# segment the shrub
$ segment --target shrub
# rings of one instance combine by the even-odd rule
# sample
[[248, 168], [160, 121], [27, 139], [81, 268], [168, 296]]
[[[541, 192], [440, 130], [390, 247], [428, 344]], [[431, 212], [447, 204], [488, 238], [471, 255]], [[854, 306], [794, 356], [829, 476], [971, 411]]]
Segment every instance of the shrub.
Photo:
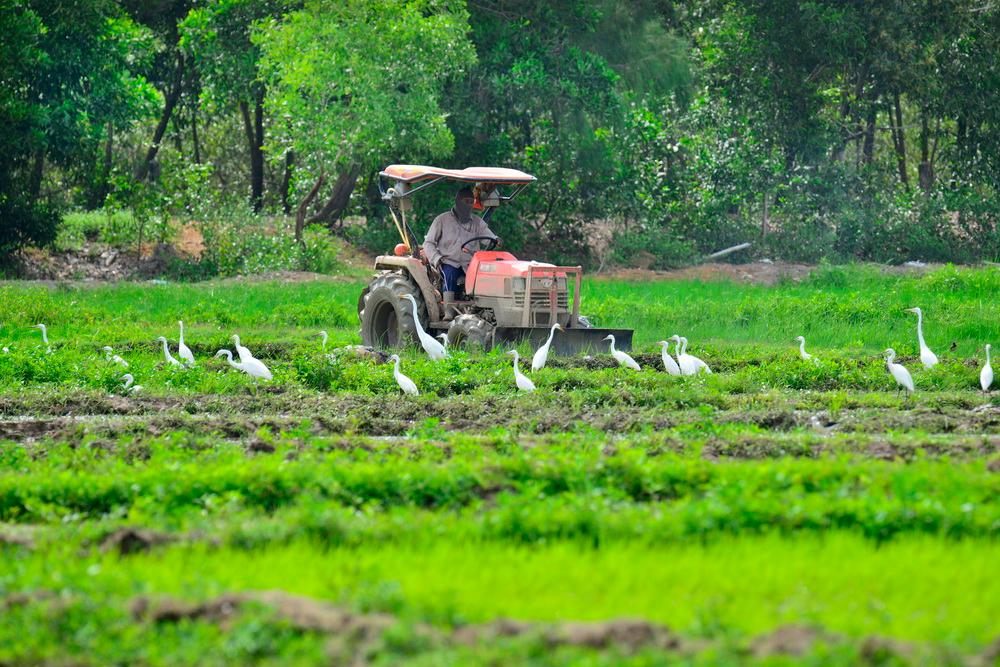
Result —
[[45, 204], [30, 204], [21, 200], [11, 199], [4, 195], [0, 195], [0, 261], [26, 245], [44, 246], [51, 243], [55, 240], [60, 218], [58, 210]]
[[645, 229], [643, 230], [631, 230], [615, 235], [610, 245], [612, 263], [619, 266], [645, 268], [660, 270], [673, 269], [692, 264], [699, 255], [692, 242], [672, 237], [667, 229]]

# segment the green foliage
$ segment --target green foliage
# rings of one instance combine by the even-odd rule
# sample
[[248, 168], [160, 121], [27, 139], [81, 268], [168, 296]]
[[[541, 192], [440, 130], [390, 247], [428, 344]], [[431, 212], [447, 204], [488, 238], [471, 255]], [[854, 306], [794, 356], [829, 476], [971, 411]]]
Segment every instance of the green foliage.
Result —
[[286, 120], [274, 126], [270, 151], [279, 153], [279, 147], [291, 147], [304, 161], [302, 167], [310, 182], [322, 172], [341, 169], [357, 163], [373, 167], [381, 156], [393, 150], [398, 155], [441, 157], [451, 152], [453, 140], [440, 105], [444, 83], [476, 60], [466, 36], [468, 15], [462, 2], [402, 2], [388, 13], [382, 3], [363, 0], [344, 2], [309, 0], [303, 8], [264, 28], [254, 37], [263, 54], [260, 66], [271, 91], [267, 103], [270, 113]]
[[11, 198], [4, 194], [0, 193], [0, 255], [0, 264], [13, 252], [27, 245], [46, 246], [55, 240], [59, 221], [59, 212], [47, 204], [29, 205], [23, 200]]

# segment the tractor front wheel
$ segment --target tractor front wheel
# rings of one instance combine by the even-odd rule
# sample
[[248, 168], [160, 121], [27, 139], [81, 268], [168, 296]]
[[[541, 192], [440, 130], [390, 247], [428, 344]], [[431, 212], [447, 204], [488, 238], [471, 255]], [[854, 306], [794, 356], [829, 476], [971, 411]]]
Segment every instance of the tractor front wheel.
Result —
[[476, 315], [470, 314], [461, 314], [454, 319], [448, 330], [448, 341], [450, 347], [464, 346], [468, 348], [475, 346], [481, 347], [485, 352], [493, 348], [495, 326]]
[[416, 301], [418, 314], [423, 325], [427, 322], [426, 306], [419, 289], [407, 276], [396, 272], [386, 272], [375, 277], [367, 287], [360, 300], [361, 335], [364, 344], [376, 349], [397, 348], [418, 342], [412, 304], [403, 296], [412, 295]]

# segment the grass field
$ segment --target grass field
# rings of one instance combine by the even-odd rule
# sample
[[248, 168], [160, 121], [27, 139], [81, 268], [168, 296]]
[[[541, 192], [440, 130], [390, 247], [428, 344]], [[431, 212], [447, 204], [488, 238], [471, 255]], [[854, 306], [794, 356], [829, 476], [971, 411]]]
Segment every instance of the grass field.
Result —
[[[993, 664], [1000, 649], [1000, 398], [978, 391], [983, 343], [1000, 341], [1000, 274], [996, 270], [943, 268], [923, 275], [892, 275], [867, 267], [822, 267], [806, 281], [766, 287], [719, 282], [589, 280], [584, 287], [584, 311], [601, 326], [633, 326], [640, 373], [619, 369], [606, 354], [554, 359], [534, 377], [537, 394], [517, 395], [508, 358], [500, 351], [456, 354], [435, 365], [412, 348], [403, 354], [403, 369], [422, 389], [417, 398], [401, 397], [388, 366], [332, 349], [358, 342], [356, 304], [362, 277], [298, 282], [221, 281], [201, 284], [0, 285], [0, 428], [0, 664], [589, 664]], [[678, 379], [663, 372], [655, 342], [677, 332], [715, 373]], [[213, 355], [236, 332], [276, 377], [259, 388]], [[199, 363], [188, 371], [166, 367], [155, 338], [165, 334], [175, 350], [178, 318]], [[911, 398], [897, 393], [880, 354], [891, 345], [914, 374], [917, 390]], [[925, 313], [925, 335], [942, 362], [930, 371], [918, 366], [914, 317], [903, 310], [917, 304]], [[118, 367], [103, 360], [103, 344], [125, 357], [143, 392], [124, 397]], [[817, 363], [799, 360], [793, 337], [804, 334]], [[36, 322], [48, 324], [52, 354], [42, 346]], [[327, 351], [320, 348], [318, 329], [331, 333]]]

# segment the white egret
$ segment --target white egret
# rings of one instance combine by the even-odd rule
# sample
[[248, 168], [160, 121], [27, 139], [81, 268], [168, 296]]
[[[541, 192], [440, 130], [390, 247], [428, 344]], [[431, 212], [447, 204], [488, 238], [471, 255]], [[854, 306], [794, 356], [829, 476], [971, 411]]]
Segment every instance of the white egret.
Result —
[[708, 365], [702, 360], [696, 356], [687, 354], [686, 350], [688, 343], [688, 339], [684, 337], [681, 337], [682, 348], [681, 349], [681, 354], [691, 360], [695, 368], [695, 373], [703, 371], [706, 373], [711, 374], [712, 372]]
[[31, 328], [37, 328], [41, 330], [42, 339], [46, 346], [46, 354], [52, 354], [52, 348], [47, 337], [47, 329], [45, 324], [38, 323]]
[[636, 370], [640, 370], [640, 366], [631, 356], [624, 352], [615, 349], [615, 340], [614, 335], [610, 334], [602, 340], [610, 341], [610, 352], [612, 356], [621, 366]]
[[406, 294], [402, 297], [409, 300], [412, 306], [414, 323], [419, 340], [424, 350], [432, 360], [438, 361], [447, 357], [448, 353], [442, 344], [424, 330], [420, 321], [417, 304], [415, 298], [410, 294]]
[[127, 373], [120, 378], [125, 382], [122, 388], [122, 392], [129, 395], [133, 395], [140, 392], [142, 389], [142, 385], [134, 385], [134, 379], [132, 375]]
[[178, 348], [178, 355], [185, 364], [189, 366], [195, 366], [195, 360], [193, 354], [188, 346], [184, 342], [184, 326], [182, 321], [177, 321], [180, 329], [180, 334]]
[[124, 368], [128, 368], [129, 366], [128, 362], [118, 355], [113, 353], [113, 349], [109, 346], [105, 346], [101, 349], [105, 352], [105, 359], [110, 362], [120, 365]]
[[182, 366], [181, 362], [172, 356], [169, 350], [168, 343], [166, 337], [161, 336], [156, 340], [162, 343], [163, 351], [165, 359], [167, 363], [173, 366]]
[[537, 371], [543, 368], [546, 364], [549, 352], [554, 336], [556, 330], [563, 330], [560, 324], [556, 323], [552, 325], [546, 342], [536, 350], [532, 358], [531, 371]]
[[231, 352], [227, 349], [223, 349], [218, 351], [214, 357], [226, 356], [228, 362], [232, 367], [242, 371], [253, 377], [255, 381], [258, 379], [271, 380], [273, 376], [267, 367], [260, 361], [252, 357], [246, 361], [234, 362]]
[[328, 339], [328, 333], [324, 330], [317, 332], [321, 339], [321, 350], [325, 351]]
[[914, 384], [911, 375], [907, 369], [900, 364], [894, 363], [896, 353], [891, 347], [885, 351], [887, 367], [892, 376], [900, 387], [912, 393], [914, 390]]
[[989, 391], [991, 385], [993, 380], [993, 371], [990, 360], [990, 353], [991, 347], [990, 343], [985, 345], [986, 359], [986, 363], [982, 369], [980, 375], [980, 383], [983, 391], [985, 392]]
[[511, 350], [507, 353], [513, 356], [513, 363], [515, 382], [519, 390], [526, 392], [532, 392], [537, 389], [531, 379], [524, 375], [520, 370], [518, 365], [519, 359], [519, 355], [517, 350]]
[[240, 337], [238, 335], [233, 335], [231, 339], [234, 343], [235, 347], [240, 358], [241, 362], [245, 362], [256, 359], [255, 358], [248, 348], [241, 345]]
[[448, 333], [441, 333], [436, 336], [437, 339], [441, 340], [443, 346], [447, 351], [448, 345]]
[[931, 368], [937, 364], [939, 360], [935, 354], [930, 350], [925, 341], [922, 330], [922, 310], [918, 307], [906, 309], [907, 312], [915, 313], [918, 317], [917, 332], [920, 351], [920, 360], [926, 368]]
[[407, 376], [400, 372], [400, 359], [398, 355], [394, 354], [390, 356], [389, 360], [394, 362], [394, 369], [393, 374], [397, 384], [405, 394], [415, 396], [419, 395], [418, 389], [414, 382]]
[[804, 337], [800, 335], [801, 336], [797, 336], [795, 340], [799, 342], [799, 351], [800, 357], [804, 360], [809, 360], [813, 358], [813, 356], [805, 351], [805, 341]]
[[668, 339], [675, 342], [675, 352], [677, 359], [677, 363], [681, 375], [689, 376], [697, 374], [698, 368], [691, 357], [683, 353], [681, 341], [683, 340], [679, 335], [675, 334]]
[[666, 340], [662, 340], [658, 342], [661, 347], [661, 355], [664, 367], [667, 373], [671, 375], [678, 376], [682, 374], [679, 365], [669, 354], [669, 347], [670, 341]]

